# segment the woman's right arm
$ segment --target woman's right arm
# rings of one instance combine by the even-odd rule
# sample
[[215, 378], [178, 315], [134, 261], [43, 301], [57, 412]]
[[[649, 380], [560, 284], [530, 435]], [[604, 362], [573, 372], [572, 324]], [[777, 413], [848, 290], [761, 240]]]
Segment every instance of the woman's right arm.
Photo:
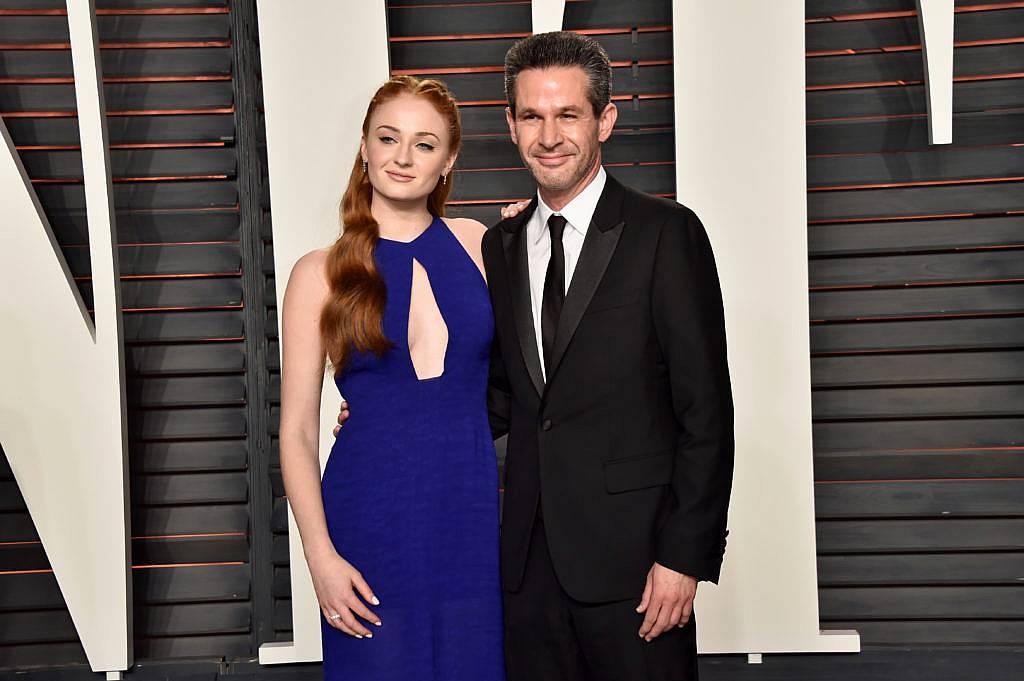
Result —
[[[376, 604], [377, 600], [359, 572], [338, 554], [328, 534], [321, 493], [321, 474], [319, 456], [320, 402], [323, 385], [326, 352], [319, 333], [320, 312], [330, 291], [324, 275], [325, 251], [312, 251], [298, 260], [291, 273], [285, 295], [282, 316], [282, 359], [281, 404], [279, 436], [280, 462], [285, 491], [299, 530], [303, 549], [322, 611], [331, 625], [349, 634], [361, 637], [373, 636], [353, 614], [379, 625], [379, 619], [355, 594], [356, 589], [368, 602]], [[329, 619], [334, 614], [342, 615], [340, 619]]]

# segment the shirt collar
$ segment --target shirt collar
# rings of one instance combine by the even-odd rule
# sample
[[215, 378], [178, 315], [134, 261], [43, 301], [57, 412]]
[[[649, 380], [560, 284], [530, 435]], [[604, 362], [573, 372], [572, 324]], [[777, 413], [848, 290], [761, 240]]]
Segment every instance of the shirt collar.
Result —
[[[606, 172], [602, 165], [591, 182], [561, 210], [557, 212], [566, 218], [569, 227], [585, 237], [589, 226], [606, 182]], [[528, 229], [530, 237], [532, 243], [536, 243], [547, 234], [547, 220], [555, 211], [548, 206], [537, 191], [537, 207], [535, 211], [535, 219], [531, 220]]]

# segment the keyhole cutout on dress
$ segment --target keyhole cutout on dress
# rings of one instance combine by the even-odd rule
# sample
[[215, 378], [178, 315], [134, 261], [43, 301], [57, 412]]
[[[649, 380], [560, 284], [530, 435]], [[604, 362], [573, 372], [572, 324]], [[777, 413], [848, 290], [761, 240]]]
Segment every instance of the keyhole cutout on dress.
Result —
[[441, 376], [444, 371], [444, 364], [449, 335], [447, 326], [438, 306], [426, 271], [418, 260], [412, 259], [412, 276], [408, 328], [408, 343], [410, 358], [418, 380], [425, 380]]

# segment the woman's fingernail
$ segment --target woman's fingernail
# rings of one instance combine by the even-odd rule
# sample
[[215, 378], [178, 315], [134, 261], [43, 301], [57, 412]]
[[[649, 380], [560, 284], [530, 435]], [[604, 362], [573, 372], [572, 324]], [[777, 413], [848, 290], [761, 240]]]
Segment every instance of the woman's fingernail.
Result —
[[359, 634], [355, 634], [355, 637], [361, 639], [363, 638], [363, 636]]
[[378, 627], [382, 626], [382, 622], [381, 621], [377, 621], [373, 623]]
[[380, 603], [379, 599], [375, 596], [373, 596], [371, 602], [375, 605], [379, 605]]
[[366, 635], [365, 633], [365, 638], [372, 638], [372, 633], [367, 633]]

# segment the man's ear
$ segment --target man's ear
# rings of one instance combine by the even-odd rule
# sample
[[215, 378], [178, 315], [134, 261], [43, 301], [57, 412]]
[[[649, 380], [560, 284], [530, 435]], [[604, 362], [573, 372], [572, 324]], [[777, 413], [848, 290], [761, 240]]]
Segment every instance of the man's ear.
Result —
[[518, 144], [516, 129], [515, 124], [515, 118], [513, 113], [510, 107], [506, 107], [505, 110], [507, 122], [513, 143]]
[[599, 128], [599, 141], [603, 143], [609, 138], [617, 120], [617, 107], [614, 102], [609, 102], [603, 110], [598, 118]]

